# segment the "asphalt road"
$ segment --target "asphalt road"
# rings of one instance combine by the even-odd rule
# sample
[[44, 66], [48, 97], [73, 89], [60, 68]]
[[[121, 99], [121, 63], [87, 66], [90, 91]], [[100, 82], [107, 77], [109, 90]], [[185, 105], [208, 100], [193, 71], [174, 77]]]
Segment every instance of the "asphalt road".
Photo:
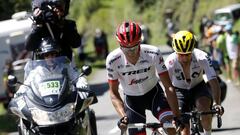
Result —
[[[113, 106], [111, 103], [109, 95], [107, 91], [108, 88], [104, 78], [104, 76], [107, 73], [103, 70], [98, 72], [97, 73], [96, 79], [101, 73], [101, 78], [102, 82], [95, 83], [95, 84], [91, 86], [95, 88], [99, 88], [100, 89], [95, 89], [96, 92], [98, 97], [99, 102], [96, 104], [91, 107], [95, 110], [95, 111], [97, 119], [98, 135], [114, 135], [119, 134], [119, 130], [117, 129], [116, 124], [119, 118], [115, 111]], [[214, 116], [213, 123], [213, 135], [239, 135], [240, 133], [240, 116], [239, 118], [240, 110], [238, 104], [240, 100], [239, 95], [240, 97], [240, 91], [239, 86], [237, 87], [230, 83], [227, 84], [228, 89], [226, 98], [222, 105], [223, 105], [225, 109], [225, 113], [222, 117], [222, 119], [223, 123], [221, 128], [217, 128], [216, 123], [216, 119]], [[147, 111], [148, 121], [150, 121], [155, 120], [149, 112], [150, 111]], [[104, 88], [104, 90], [102, 89], [100, 88]]]
[[[98, 103], [91, 106], [94, 110], [96, 114], [97, 124], [98, 135], [117, 135], [121, 134], [117, 127], [116, 124], [119, 118], [112, 104], [111, 103], [108, 91], [107, 78], [106, 70], [104, 69], [95, 72], [93, 79], [89, 80], [90, 87], [95, 91], [98, 98]], [[239, 135], [240, 133], [240, 108], [238, 104], [240, 100], [240, 86], [236, 87], [232, 83], [228, 83], [227, 85], [228, 89], [227, 95], [225, 100], [223, 103], [223, 105], [225, 109], [225, 113], [222, 117], [223, 124], [221, 128], [218, 129], [216, 125], [216, 120], [214, 117], [213, 124], [213, 131], [212, 135]], [[156, 121], [156, 119], [152, 117], [151, 113], [147, 110], [147, 117], [148, 117], [147, 121]], [[163, 52], [171, 51], [172, 50], [167, 47], [161, 47], [161, 50], [163, 50]], [[11, 135], [16, 135], [16, 133], [11, 133]]]
[[[116, 125], [117, 122], [119, 118], [112, 104], [111, 103], [108, 91], [107, 78], [106, 70], [103, 69], [96, 72], [94, 76], [95, 76], [94, 79], [90, 80], [91, 88], [93, 88], [97, 95], [99, 103], [92, 105], [92, 107], [95, 111], [97, 119], [97, 121], [98, 135], [116, 135], [120, 134], [120, 133]], [[232, 83], [228, 83], [227, 85], [228, 89], [226, 98], [222, 105], [223, 105], [225, 109], [225, 113], [222, 117], [222, 119], [223, 123], [221, 128], [217, 128], [216, 123], [216, 119], [214, 116], [212, 127], [213, 127], [213, 131], [212, 135], [239, 135], [240, 133], [240, 108], [238, 104], [240, 100], [239, 95], [240, 97], [240, 86], [236, 87]], [[153, 117], [149, 111], [146, 111], [148, 117], [147, 121], [155, 121], [157, 120]], [[170, 50], [166, 47], [161, 49], [165, 52]]]

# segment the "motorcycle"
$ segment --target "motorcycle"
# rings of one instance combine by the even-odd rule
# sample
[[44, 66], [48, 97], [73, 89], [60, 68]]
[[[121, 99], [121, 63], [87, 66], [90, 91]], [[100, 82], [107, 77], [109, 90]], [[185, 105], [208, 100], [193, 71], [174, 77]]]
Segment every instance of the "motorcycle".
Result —
[[[89, 106], [98, 102], [96, 96], [94, 92], [90, 90], [80, 89], [75, 87], [73, 83], [69, 79], [65, 67], [69, 66], [70, 62], [64, 57], [57, 57], [52, 59], [56, 65], [56, 67], [62, 67], [63, 70], [52, 72], [42, 72], [45, 74], [38, 77], [37, 76], [29, 86], [17, 80], [16, 76], [8, 76], [9, 81], [9, 85], [13, 85], [20, 84], [26, 86], [26, 91], [18, 95], [11, 100], [9, 104], [9, 110], [15, 115], [19, 118], [18, 125], [18, 131], [20, 135], [61, 135], [97, 135], [97, 130], [95, 113]], [[45, 60], [31, 60], [26, 64], [25, 71], [25, 79], [29, 74], [29, 73], [40, 66], [43, 67], [48, 68]], [[83, 66], [80, 76], [87, 75], [91, 73], [91, 66]]]

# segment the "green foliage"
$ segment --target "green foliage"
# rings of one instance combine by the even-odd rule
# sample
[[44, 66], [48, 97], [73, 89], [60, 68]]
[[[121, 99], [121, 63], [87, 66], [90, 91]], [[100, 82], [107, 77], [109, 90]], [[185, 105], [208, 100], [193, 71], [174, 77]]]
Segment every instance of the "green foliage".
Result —
[[[221, 2], [218, 0], [198, 0], [197, 11], [196, 9], [194, 20], [190, 23], [193, 15], [192, 8], [194, 0], [95, 0], [98, 2], [93, 3], [94, 0], [89, 0], [85, 1], [81, 0], [74, 0], [71, 5], [70, 17], [77, 21], [78, 30], [86, 36], [87, 42], [86, 46], [85, 51], [88, 55], [93, 55], [94, 53], [93, 38], [96, 28], [100, 28], [106, 32], [108, 36], [109, 46], [110, 51], [118, 47], [114, 34], [117, 26], [122, 22], [126, 20], [132, 20], [147, 25], [150, 29], [152, 37], [149, 43], [155, 45], [166, 44], [166, 38], [165, 36], [166, 32], [166, 25], [165, 21], [166, 17], [171, 17], [176, 23], [179, 29], [187, 29], [191, 26], [197, 37], [199, 33], [200, 20], [203, 15], [207, 15], [210, 19], [215, 8], [219, 8], [231, 4], [238, 2], [240, 2], [240, 0], [221, 0]], [[167, 9], [172, 9], [173, 13], [172, 16], [168, 16], [172, 14], [166, 14]]]
[[3, 0], [1, 1], [0, 2], [0, 20], [2, 20], [9, 19], [14, 12], [13, 10], [9, 10], [9, 7], [13, 7], [13, 3], [12, 3], [8, 1]]
[[0, 20], [10, 19], [12, 14], [16, 12], [22, 11], [26, 10], [24, 11], [29, 11], [31, 8], [31, 0], [1, 0], [0, 3]]
[[0, 135], [5, 135], [9, 132], [13, 132], [17, 131], [16, 117], [15, 117], [9, 113], [8, 114], [4, 108], [3, 109], [3, 105], [4, 104], [0, 103], [0, 126], [1, 124], [0, 129]]

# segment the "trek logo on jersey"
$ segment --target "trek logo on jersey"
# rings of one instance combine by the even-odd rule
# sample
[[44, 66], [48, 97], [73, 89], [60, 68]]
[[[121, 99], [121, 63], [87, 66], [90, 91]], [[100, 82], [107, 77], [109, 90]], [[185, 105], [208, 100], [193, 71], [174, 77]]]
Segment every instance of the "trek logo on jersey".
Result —
[[115, 61], [121, 58], [121, 56], [119, 56], [109, 61], [109, 65], [110, 65]]
[[129, 85], [137, 84], [141, 83], [146, 80], [148, 79], [148, 75], [147, 77], [138, 79], [132, 79]]
[[151, 67], [149, 67], [147, 68], [141, 69], [133, 71], [123, 72], [122, 74], [123, 76], [127, 75], [131, 75], [143, 73], [149, 71]]

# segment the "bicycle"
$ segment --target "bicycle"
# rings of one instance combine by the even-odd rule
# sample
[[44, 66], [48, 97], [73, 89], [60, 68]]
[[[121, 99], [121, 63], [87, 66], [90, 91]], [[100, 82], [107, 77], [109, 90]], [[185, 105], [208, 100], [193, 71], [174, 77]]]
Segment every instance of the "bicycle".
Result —
[[187, 112], [186, 112], [182, 114], [190, 117], [190, 123], [191, 135], [200, 135], [200, 130], [202, 129], [200, 121], [200, 117], [203, 115], [211, 115], [216, 114], [217, 118], [217, 126], [219, 129], [222, 125], [222, 120], [220, 115], [218, 115], [218, 111], [215, 109], [213, 109], [210, 111], [203, 112], [194, 110], [195, 111]]
[[[166, 131], [163, 129], [170, 128], [175, 128], [172, 123], [159, 123], [155, 122], [157, 123], [134, 123], [128, 124], [127, 128], [129, 129], [132, 128], [143, 128], [152, 130], [151, 135], [167, 135]], [[121, 130], [121, 135], [126, 135], [126, 132], [122, 132]]]

